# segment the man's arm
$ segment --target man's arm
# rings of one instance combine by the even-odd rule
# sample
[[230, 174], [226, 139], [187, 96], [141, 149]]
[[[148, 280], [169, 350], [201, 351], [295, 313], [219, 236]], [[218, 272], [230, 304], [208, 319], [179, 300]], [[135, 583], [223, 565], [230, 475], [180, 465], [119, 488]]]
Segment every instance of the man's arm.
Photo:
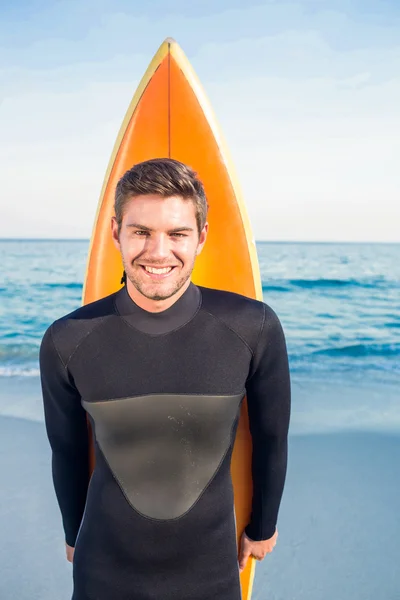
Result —
[[66, 542], [69, 546], [74, 547], [84, 510], [89, 478], [88, 435], [86, 413], [81, 405], [81, 397], [54, 343], [51, 326], [46, 332], [41, 343], [40, 354], [40, 367], [46, 429], [52, 452], [52, 471], [54, 487], [61, 512]]
[[283, 492], [287, 467], [288, 433], [291, 405], [291, 391], [288, 359], [285, 338], [279, 319], [271, 308], [264, 304], [264, 319], [262, 324], [256, 349], [253, 358], [251, 370], [246, 385], [249, 420], [253, 446], [252, 468], [253, 486], [252, 512], [250, 521], [245, 530], [248, 537], [255, 541], [266, 540], [273, 536], [276, 528], [279, 508]]

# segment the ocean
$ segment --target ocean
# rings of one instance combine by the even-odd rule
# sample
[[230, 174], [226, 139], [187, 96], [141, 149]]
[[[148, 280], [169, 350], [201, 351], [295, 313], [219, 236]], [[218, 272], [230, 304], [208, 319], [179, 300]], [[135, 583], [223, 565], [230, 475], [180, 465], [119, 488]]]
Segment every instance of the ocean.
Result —
[[[264, 243], [257, 243], [265, 302], [277, 312], [286, 334], [292, 382], [292, 411], [289, 438], [288, 470], [278, 523], [279, 539], [274, 551], [257, 565], [252, 600], [400, 600], [400, 578], [398, 560], [400, 478], [398, 474], [400, 451], [400, 244]], [[0, 528], [2, 532], [0, 598], [7, 600], [70, 600], [72, 587], [72, 566], [65, 560], [62, 526], [51, 478], [51, 456], [44, 426], [38, 367], [38, 350], [43, 333], [52, 321], [80, 306], [89, 241], [4, 240], [0, 242], [0, 416]]]
[[[313, 383], [313, 389], [323, 390], [324, 405], [310, 406], [310, 395], [304, 398], [302, 414], [306, 413], [307, 426], [323, 427], [324, 416], [320, 409], [334, 410], [334, 415], [326, 413], [325, 427], [342, 427], [349, 423], [368, 426], [375, 410], [375, 422], [390, 427], [400, 425], [400, 421], [393, 392], [400, 383], [400, 244], [265, 243], [259, 242], [257, 248], [262, 280], [264, 301], [274, 309], [281, 321], [286, 335], [292, 380], [301, 390], [303, 382]], [[8, 379], [10, 385], [27, 388], [28, 381], [21, 383], [21, 379], [38, 378], [38, 350], [43, 333], [52, 321], [80, 306], [89, 241], [33, 240], [2, 240], [0, 244], [0, 386]], [[348, 394], [352, 394], [352, 386], [387, 390], [379, 404], [366, 406], [360, 395], [353, 396], [353, 410], [359, 415], [349, 420]], [[348, 390], [334, 406], [328, 406], [328, 397], [336, 385]], [[0, 414], [10, 414], [9, 407], [0, 406]], [[304, 428], [300, 419], [294, 422], [294, 427]], [[41, 418], [40, 409], [37, 405], [34, 418]], [[19, 404], [17, 416], [24, 416]], [[299, 402], [294, 408], [302, 409]], [[16, 406], [10, 413], [15, 416]]]
[[[370, 377], [377, 381], [400, 378], [400, 245], [354, 244], [258, 243], [257, 248], [261, 273], [264, 299], [278, 314], [285, 330], [292, 373], [324, 378], [334, 373], [346, 377]], [[33, 376], [38, 375], [38, 350], [41, 338], [47, 326], [55, 319], [80, 306], [89, 241], [52, 241], [10, 240], [0, 242], [0, 377]]]

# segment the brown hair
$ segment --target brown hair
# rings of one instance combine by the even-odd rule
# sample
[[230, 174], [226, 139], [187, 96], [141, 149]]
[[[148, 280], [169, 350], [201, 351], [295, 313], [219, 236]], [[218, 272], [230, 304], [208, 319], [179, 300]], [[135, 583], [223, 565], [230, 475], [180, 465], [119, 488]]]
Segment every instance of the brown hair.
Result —
[[116, 187], [114, 209], [119, 231], [121, 227], [125, 206], [134, 196], [149, 194], [158, 194], [166, 198], [172, 196], [177, 195], [193, 202], [195, 207], [197, 227], [200, 234], [206, 222], [208, 206], [203, 185], [192, 168], [185, 164], [176, 160], [168, 158], [156, 158], [136, 164], [121, 177]]

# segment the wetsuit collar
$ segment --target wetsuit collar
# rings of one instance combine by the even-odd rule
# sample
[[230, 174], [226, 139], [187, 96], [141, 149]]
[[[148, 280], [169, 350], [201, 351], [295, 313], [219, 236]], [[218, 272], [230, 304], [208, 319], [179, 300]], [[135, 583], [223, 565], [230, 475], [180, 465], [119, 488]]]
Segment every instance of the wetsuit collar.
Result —
[[160, 312], [150, 312], [143, 309], [136, 304], [129, 295], [126, 285], [115, 294], [115, 301], [117, 311], [130, 325], [143, 332], [153, 335], [168, 333], [182, 326], [191, 320], [199, 309], [201, 301], [201, 293], [198, 287], [191, 282], [189, 286], [182, 296], [169, 308]]

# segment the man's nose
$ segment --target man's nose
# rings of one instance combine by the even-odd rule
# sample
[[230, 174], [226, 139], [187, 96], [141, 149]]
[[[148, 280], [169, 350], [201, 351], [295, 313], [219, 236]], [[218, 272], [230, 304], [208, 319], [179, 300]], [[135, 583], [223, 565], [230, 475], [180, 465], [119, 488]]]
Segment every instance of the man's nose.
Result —
[[159, 234], [161, 235], [156, 235], [152, 236], [149, 240], [148, 251], [150, 255], [153, 259], [161, 260], [167, 258], [170, 254], [169, 241], [168, 236]]

